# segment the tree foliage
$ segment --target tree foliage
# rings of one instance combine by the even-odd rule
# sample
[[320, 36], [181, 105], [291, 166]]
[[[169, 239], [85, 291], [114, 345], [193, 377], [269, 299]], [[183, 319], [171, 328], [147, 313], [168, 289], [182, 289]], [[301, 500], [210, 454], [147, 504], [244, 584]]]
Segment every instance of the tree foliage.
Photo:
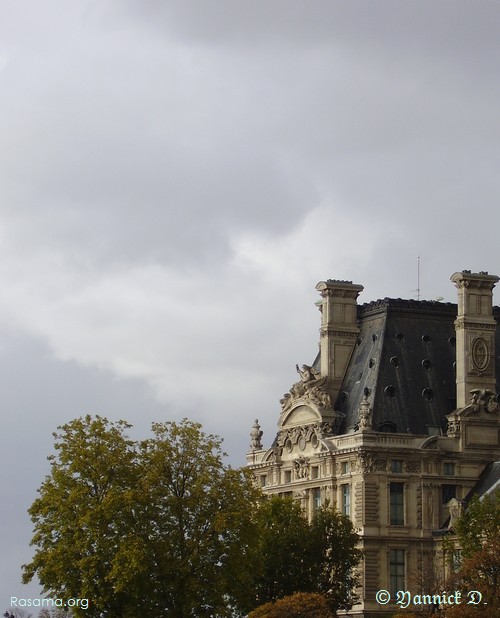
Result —
[[199, 424], [188, 421], [152, 424], [152, 437], [139, 443], [126, 437], [130, 426], [125, 421], [112, 422], [100, 417], [87, 416], [63, 425], [55, 434], [55, 454], [50, 457], [51, 467], [30, 510], [34, 526], [32, 545], [36, 548], [31, 562], [23, 567], [25, 583], [37, 576], [49, 598], [88, 599], [88, 608], [72, 607], [74, 616], [130, 618], [141, 615], [175, 618], [208, 618], [238, 615], [264, 603], [301, 592], [322, 593], [332, 611], [351, 607], [354, 572], [360, 555], [356, 547], [357, 537], [349, 520], [327, 506], [319, 510], [311, 524], [305, 518], [298, 503], [291, 498], [263, 498], [248, 470], [235, 470], [225, 466], [220, 437], [205, 434]]
[[24, 566], [24, 581], [28, 583], [36, 574], [48, 595], [63, 598], [89, 598], [89, 609], [73, 609], [76, 615], [128, 618], [140, 614], [178, 618], [231, 615], [233, 606], [249, 604], [251, 573], [254, 567], [255, 505], [259, 495], [247, 473], [224, 466], [220, 439], [202, 432], [200, 425], [189, 421], [153, 425], [153, 437], [141, 443], [132, 442], [126, 436], [129, 425], [122, 421], [112, 423], [103, 418], [86, 416], [61, 427], [55, 435], [56, 454], [51, 457], [51, 471], [42, 484], [30, 511], [34, 526], [33, 544], [36, 549], [32, 562]]
[[56, 454], [49, 457], [51, 470], [39, 489], [39, 495], [29, 510], [36, 531], [31, 542], [37, 548], [32, 562], [24, 567], [23, 581], [28, 582], [37, 574], [45, 593], [58, 598], [87, 598], [91, 604], [88, 610], [75, 609], [76, 615], [98, 615], [102, 611], [126, 615], [133, 601], [127, 591], [118, 592], [111, 572], [117, 555], [126, 545], [130, 532], [127, 520], [131, 517], [132, 492], [138, 478], [138, 469], [134, 444], [124, 436], [129, 425], [122, 421], [111, 423], [103, 418], [86, 416], [60, 427], [58, 433], [54, 433]]
[[467, 557], [482, 549], [484, 545], [497, 539], [500, 531], [500, 492], [496, 491], [485, 495], [480, 499], [476, 496], [471, 500], [466, 510], [454, 525], [454, 529], [458, 536], [464, 557]]
[[[494, 492], [486, 495], [480, 500], [476, 497], [472, 499], [467, 509], [454, 526], [462, 551], [463, 560], [459, 569], [451, 578], [447, 585], [461, 591], [463, 600], [461, 604], [447, 610], [446, 616], [450, 618], [466, 618], [480, 615], [486, 618], [500, 615], [500, 492]], [[478, 591], [482, 597], [479, 605], [468, 603], [470, 591]]]
[[333, 618], [334, 616], [330, 609], [327, 601], [325, 597], [318, 593], [296, 593], [273, 602], [267, 603], [257, 608], [248, 615], [248, 618]]
[[312, 587], [311, 572], [312, 561], [310, 528], [304, 516], [299, 503], [291, 497], [283, 497], [273, 496], [268, 499], [263, 500], [258, 511], [259, 533], [259, 553], [261, 561], [261, 567], [255, 581], [256, 598], [259, 603], [274, 601], [282, 597], [288, 596], [300, 591], [310, 591]]
[[340, 609], [349, 609], [356, 600], [354, 590], [357, 584], [356, 568], [361, 558], [361, 552], [357, 549], [358, 537], [350, 520], [331, 507], [326, 505], [318, 509], [312, 521], [308, 523], [297, 501], [290, 497], [280, 497], [274, 496], [263, 502], [259, 510], [260, 538], [260, 553], [263, 565], [256, 582], [256, 597], [259, 603], [271, 602], [298, 592], [319, 593], [327, 600], [330, 610], [334, 612]]
[[355, 589], [358, 584], [358, 575], [356, 570], [363, 554], [357, 547], [359, 538], [354, 529], [350, 519], [328, 505], [319, 509], [316, 513], [311, 524], [313, 550], [313, 580], [316, 584], [318, 591], [324, 595], [328, 600], [330, 608], [335, 612], [340, 609], [350, 609], [357, 600]]
[[[143, 475], [138, 486], [137, 499], [141, 509], [141, 516], [136, 533], [140, 543], [137, 554], [141, 562], [137, 588], [143, 594], [143, 609], [148, 608], [152, 615], [191, 616], [223, 616], [229, 614], [228, 599], [238, 606], [248, 604], [250, 577], [253, 570], [255, 526], [254, 505], [260, 496], [247, 472], [223, 467], [222, 461], [221, 440], [214, 436], [204, 434], [199, 425], [185, 421], [181, 424], [170, 423], [153, 425], [154, 436], [140, 445], [140, 458]], [[131, 581], [122, 581], [125, 588], [130, 586]]]

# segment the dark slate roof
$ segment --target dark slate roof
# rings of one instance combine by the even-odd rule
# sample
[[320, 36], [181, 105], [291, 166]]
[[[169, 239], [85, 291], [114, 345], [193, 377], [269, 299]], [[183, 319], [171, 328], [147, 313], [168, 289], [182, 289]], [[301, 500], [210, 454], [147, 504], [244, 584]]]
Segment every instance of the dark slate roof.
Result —
[[[444, 429], [446, 424], [445, 416], [456, 409], [455, 361], [455, 332], [454, 321], [457, 315], [457, 304], [432, 301], [418, 301], [387, 298], [358, 307], [358, 320], [361, 332], [342, 385], [335, 407], [346, 415], [340, 433], [350, 432], [358, 423], [358, 409], [365, 393], [369, 393], [369, 400], [373, 409], [372, 425], [374, 429], [425, 434], [431, 432], [431, 427]], [[496, 331], [496, 349], [500, 350], [500, 333]], [[500, 319], [500, 308], [494, 308], [496, 320]], [[499, 382], [500, 363], [497, 363], [497, 385]]]
[[500, 461], [492, 462], [486, 466], [476, 484], [466, 497], [464, 501], [469, 502], [474, 495], [482, 496], [493, 490], [495, 485], [500, 482]]

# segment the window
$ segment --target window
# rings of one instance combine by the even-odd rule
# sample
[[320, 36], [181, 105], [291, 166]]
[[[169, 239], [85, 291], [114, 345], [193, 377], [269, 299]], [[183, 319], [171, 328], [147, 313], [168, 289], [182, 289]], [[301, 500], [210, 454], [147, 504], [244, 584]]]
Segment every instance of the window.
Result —
[[313, 496], [313, 511], [314, 511], [318, 510], [321, 506], [321, 489], [319, 488], [315, 488], [312, 490]]
[[317, 466], [312, 466], [311, 469], [311, 478], [313, 479], [317, 479], [319, 476], [319, 467]]
[[390, 549], [389, 565], [390, 573], [390, 588], [391, 596], [394, 598], [399, 590], [405, 590], [405, 553], [403, 549]]
[[391, 472], [396, 473], [402, 473], [403, 471], [403, 461], [401, 460], [392, 460], [391, 463]]
[[344, 475], [349, 473], [350, 469], [349, 462], [347, 461], [343, 461], [345, 462], [341, 462], [341, 474]]
[[284, 474], [284, 482], [287, 483], [291, 483], [292, 478], [292, 474], [291, 470], [286, 470]]
[[455, 485], [443, 484], [441, 490], [442, 488], [442, 502], [443, 504], [447, 504], [451, 499], [456, 498], [456, 487]]
[[395, 423], [391, 421], [387, 420], [385, 420], [378, 424], [378, 431], [382, 432], [391, 433], [396, 433], [397, 429], [397, 427]]
[[267, 484], [267, 475], [261, 475], [260, 478], [260, 483], [261, 487], [265, 487]]
[[342, 506], [341, 513], [346, 516], [350, 517], [351, 513], [351, 500], [350, 489], [351, 489], [349, 484], [341, 484], [342, 500]]
[[404, 483], [390, 483], [390, 525], [404, 525]]
[[454, 476], [455, 474], [455, 464], [451, 462], [445, 462], [444, 465], [444, 475], [449, 476]]

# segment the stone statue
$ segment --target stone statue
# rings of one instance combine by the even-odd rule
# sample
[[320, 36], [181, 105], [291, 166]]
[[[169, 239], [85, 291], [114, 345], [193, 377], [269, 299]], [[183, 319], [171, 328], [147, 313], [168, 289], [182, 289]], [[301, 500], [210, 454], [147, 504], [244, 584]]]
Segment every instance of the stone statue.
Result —
[[447, 505], [449, 512], [450, 516], [449, 525], [450, 529], [456, 521], [461, 515], [463, 510], [463, 502], [454, 498], [449, 501]]
[[308, 478], [309, 474], [309, 459], [303, 456], [299, 456], [294, 462], [295, 475], [296, 479], [304, 479]]
[[302, 365], [302, 369], [300, 369], [298, 364], [296, 364], [296, 370], [299, 374], [303, 383], [307, 383], [315, 380], [316, 379], [312, 367], [305, 364]]
[[314, 404], [322, 408], [331, 408], [331, 402], [330, 396], [326, 387], [327, 377], [316, 374], [313, 368], [309, 365], [303, 364], [301, 369], [297, 364], [296, 369], [300, 376], [300, 380], [292, 385], [289, 392], [284, 394], [280, 401], [283, 413], [289, 410], [295, 402], [300, 399]]
[[475, 412], [485, 412], [491, 414], [496, 414], [500, 410], [496, 393], [488, 389], [475, 389], [470, 391], [471, 395], [470, 404]]

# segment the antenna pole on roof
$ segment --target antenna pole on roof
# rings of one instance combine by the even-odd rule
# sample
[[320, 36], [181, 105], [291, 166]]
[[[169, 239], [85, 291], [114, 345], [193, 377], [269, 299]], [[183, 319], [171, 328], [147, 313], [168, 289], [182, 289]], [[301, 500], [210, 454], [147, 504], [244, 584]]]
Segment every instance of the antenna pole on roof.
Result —
[[418, 256], [417, 261], [417, 300], [420, 300], [420, 256]]

